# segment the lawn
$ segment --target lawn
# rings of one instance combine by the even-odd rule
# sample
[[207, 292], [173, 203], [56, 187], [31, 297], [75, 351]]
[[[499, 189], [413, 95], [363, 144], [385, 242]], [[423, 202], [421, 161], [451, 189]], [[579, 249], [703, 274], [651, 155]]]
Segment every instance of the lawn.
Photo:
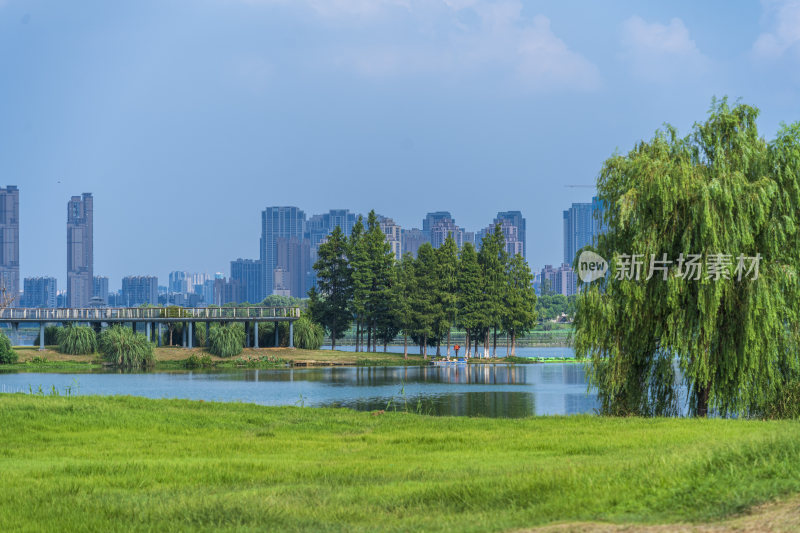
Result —
[[669, 419], [615, 419], [586, 416], [533, 418], [519, 420], [431, 417], [402, 413], [362, 413], [345, 410], [111, 397], [56, 397], [0, 394], [0, 530], [64, 531], [273, 530], [342, 531], [501, 531], [558, 522], [671, 523], [678, 521], [706, 522], [719, 519], [753, 505], [800, 493], [800, 422]]

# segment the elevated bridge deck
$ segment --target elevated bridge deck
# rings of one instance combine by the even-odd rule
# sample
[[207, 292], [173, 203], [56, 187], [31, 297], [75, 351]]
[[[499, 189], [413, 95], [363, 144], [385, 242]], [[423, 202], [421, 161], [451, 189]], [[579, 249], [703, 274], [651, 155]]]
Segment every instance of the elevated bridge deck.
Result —
[[38, 323], [40, 327], [40, 349], [44, 349], [44, 328], [47, 323], [90, 323], [103, 325], [125, 323], [131, 323], [136, 330], [136, 324], [144, 324], [147, 337], [152, 340], [152, 332], [158, 331], [156, 341], [160, 346], [162, 325], [166, 323], [185, 323], [183, 346], [192, 348], [192, 332], [196, 322], [205, 323], [208, 331], [210, 323], [243, 322], [247, 328], [251, 323], [254, 329], [254, 348], [258, 348], [258, 323], [263, 322], [288, 322], [290, 327], [289, 344], [293, 348], [293, 322], [300, 318], [300, 307], [222, 307], [190, 308], [171, 306], [170, 307], [98, 308], [61, 308], [55, 309], [33, 308], [6, 308], [0, 310], [0, 323], [9, 323], [16, 332], [20, 323]]

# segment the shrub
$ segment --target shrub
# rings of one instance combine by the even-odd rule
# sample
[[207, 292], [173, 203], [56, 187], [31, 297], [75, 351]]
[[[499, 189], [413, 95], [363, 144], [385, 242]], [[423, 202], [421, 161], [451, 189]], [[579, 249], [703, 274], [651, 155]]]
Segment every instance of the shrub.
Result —
[[220, 357], [231, 357], [240, 354], [244, 348], [245, 335], [243, 325], [236, 322], [232, 324], [215, 324], [211, 329], [209, 335], [210, 345], [209, 350], [211, 353]]
[[206, 327], [205, 323], [198, 322], [193, 325], [194, 346], [201, 347], [205, 345], [206, 341]]
[[12, 345], [10, 340], [4, 333], [0, 332], [0, 365], [7, 364], [13, 364], [17, 362], [18, 356], [14, 350], [12, 349]]
[[136, 333], [129, 328], [116, 325], [103, 331], [100, 337], [100, 348], [105, 360], [124, 368], [142, 368], [154, 366], [156, 362], [152, 344], [148, 340], [145, 335]]
[[190, 357], [185, 360], [184, 365], [187, 369], [202, 368], [207, 368], [213, 366], [213, 362], [210, 356], [206, 355], [199, 357], [195, 354], [191, 354]]
[[92, 328], [85, 326], [71, 326], [60, 329], [57, 335], [58, 345], [58, 352], [71, 355], [84, 355], [96, 353], [97, 348], [97, 337], [95, 332]]
[[[58, 345], [58, 336], [59, 332], [62, 328], [55, 326], [45, 326], [45, 340], [44, 344], [47, 346]], [[37, 334], [33, 344], [35, 346], [40, 344], [40, 334]]]
[[303, 316], [294, 323], [293, 329], [294, 331], [294, 346], [301, 349], [316, 350], [322, 346], [324, 337], [324, 331], [321, 325], [314, 322], [307, 316]]

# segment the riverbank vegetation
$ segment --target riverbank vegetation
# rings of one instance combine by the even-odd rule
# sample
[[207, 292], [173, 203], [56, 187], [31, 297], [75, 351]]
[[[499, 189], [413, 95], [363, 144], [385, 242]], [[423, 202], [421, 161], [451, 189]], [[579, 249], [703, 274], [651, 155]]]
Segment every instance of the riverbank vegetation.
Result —
[[478, 356], [479, 346], [483, 344], [482, 356], [488, 356], [491, 336], [492, 356], [496, 355], [497, 338], [505, 332], [509, 335], [510, 353], [515, 356], [516, 338], [530, 330], [536, 323], [536, 297], [532, 285], [533, 278], [529, 267], [521, 255], [507, 253], [505, 239], [499, 224], [483, 238], [479, 252], [468, 242], [459, 251], [451, 233], [436, 250], [427, 242], [420, 247], [415, 258], [408, 254], [397, 263], [373, 210], [365, 223], [359, 218], [348, 237], [337, 227], [320, 247], [316, 264], [317, 287], [310, 291], [309, 309], [314, 320], [326, 327], [331, 339], [333, 350], [353, 322], [356, 329], [355, 341], [356, 351], [376, 351], [379, 344], [387, 345], [399, 335], [403, 336], [405, 354], [409, 338], [420, 347], [421, 355], [426, 358], [428, 346], [436, 346], [436, 356], [441, 355], [441, 345], [446, 342], [446, 354], [450, 355], [452, 327], [459, 327], [466, 332], [464, 355]]
[[767, 142], [756, 129], [758, 110], [742, 103], [730, 108], [726, 100], [715, 101], [705, 123], [696, 123], [688, 137], [681, 137], [669, 126], [625, 155], [616, 155], [605, 162], [597, 184], [599, 202], [606, 207], [602, 223], [607, 229], [599, 238], [596, 252], [611, 263], [612, 273], [595, 281], [578, 295], [575, 342], [576, 355], [592, 359], [590, 381], [597, 387], [603, 413], [618, 415], [674, 415], [685, 396], [680, 387], [689, 388], [691, 411], [700, 417], [711, 413], [745, 416], [800, 416], [800, 405], [795, 401], [800, 385], [800, 124], [782, 127], [774, 140]]
[[66, 327], [62, 327], [57, 330], [56, 338], [59, 352], [70, 355], [86, 355], [95, 353], [98, 347], [96, 331], [88, 326], [71, 325]]
[[115, 325], [102, 331], [99, 337], [99, 347], [105, 361], [110, 363], [119, 368], [132, 369], [152, 368], [156, 362], [153, 345], [143, 334], [136, 333], [130, 328]]
[[549, 523], [586, 521], [621, 524], [703, 522], [745, 511], [748, 507], [800, 492], [800, 431], [797, 422], [706, 419], [597, 418], [588, 416], [499, 419], [433, 417], [404, 413], [361, 413], [348, 410], [283, 407], [115, 397], [55, 397], [0, 394], [0, 443], [4, 481], [0, 489], [0, 522], [5, 530], [193, 530], [262, 529], [324, 531], [493, 531], [532, 527]]

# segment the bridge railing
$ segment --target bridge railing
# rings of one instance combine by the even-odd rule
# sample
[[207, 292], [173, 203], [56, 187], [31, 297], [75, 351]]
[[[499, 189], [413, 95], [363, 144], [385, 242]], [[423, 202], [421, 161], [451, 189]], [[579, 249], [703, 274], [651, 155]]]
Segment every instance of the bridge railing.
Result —
[[300, 318], [300, 307], [219, 307], [203, 308], [161, 307], [159, 308], [61, 308], [57, 309], [35, 308], [8, 308], [0, 310], [0, 321], [24, 320], [29, 321], [100, 321], [109, 320], [186, 319], [204, 320], [239, 319], [251, 319]]

